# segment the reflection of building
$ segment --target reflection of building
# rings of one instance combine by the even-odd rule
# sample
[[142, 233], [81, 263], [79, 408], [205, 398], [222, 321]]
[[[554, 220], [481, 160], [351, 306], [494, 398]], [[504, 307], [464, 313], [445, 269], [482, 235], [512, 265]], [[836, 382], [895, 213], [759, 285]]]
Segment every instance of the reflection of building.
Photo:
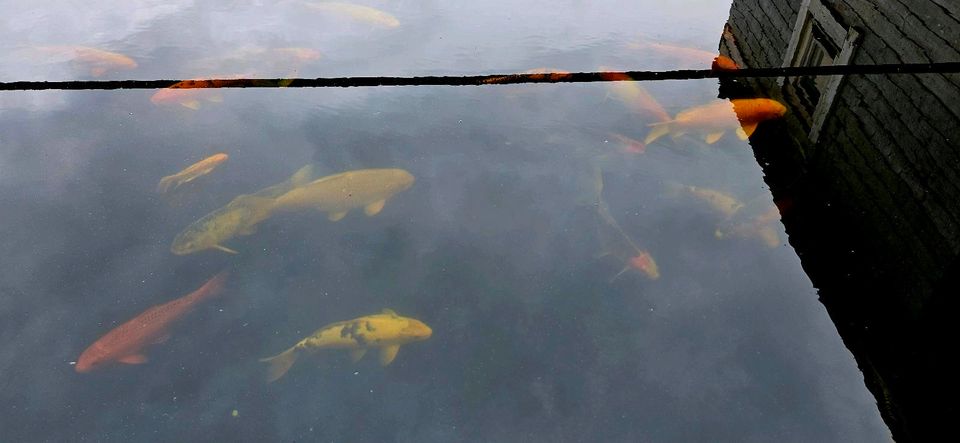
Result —
[[[786, 102], [791, 111], [783, 121], [762, 125], [751, 141], [776, 199], [784, 205], [783, 220], [791, 241], [845, 342], [854, 355], [896, 440], [932, 440], [950, 434], [958, 383], [945, 361], [957, 349], [951, 321], [960, 291], [960, 73], [739, 80], [723, 84], [724, 95], [766, 95]], [[743, 66], [909, 63], [960, 61], [960, 2], [939, 0], [893, 1], [839, 0], [735, 0], [720, 48]]]

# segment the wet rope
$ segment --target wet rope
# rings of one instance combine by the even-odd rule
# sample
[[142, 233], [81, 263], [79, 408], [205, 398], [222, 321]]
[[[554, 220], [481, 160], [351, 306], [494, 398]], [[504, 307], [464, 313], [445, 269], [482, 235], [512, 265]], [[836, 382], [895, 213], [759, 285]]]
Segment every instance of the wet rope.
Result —
[[218, 88], [285, 88], [403, 86], [470, 86], [539, 83], [579, 83], [625, 81], [636, 81], [749, 78], [850, 75], [960, 73], [960, 62], [939, 63], [858, 65], [763, 68], [748, 68], [736, 70], [718, 70], [630, 71], [530, 73], [458, 76], [370, 77], [294, 78], [257, 78], [190, 80], [91, 80], [69, 81], [24, 81], [0, 82], [0, 91], [25, 90], [93, 90], [178, 88], [187, 89]]

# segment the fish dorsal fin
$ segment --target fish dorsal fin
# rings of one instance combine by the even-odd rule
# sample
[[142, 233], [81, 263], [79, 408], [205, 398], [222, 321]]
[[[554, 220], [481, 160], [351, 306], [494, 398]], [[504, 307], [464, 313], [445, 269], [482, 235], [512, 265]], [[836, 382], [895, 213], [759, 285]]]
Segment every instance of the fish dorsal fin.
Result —
[[350, 351], [350, 355], [351, 361], [355, 363], [361, 359], [362, 359], [365, 354], [368, 350], [365, 348], [359, 348], [351, 350]]
[[707, 144], [711, 144], [715, 143], [724, 135], [724, 131], [720, 130], [722, 131], [718, 131], [707, 134], [704, 139]]
[[304, 184], [308, 183], [313, 176], [314, 172], [314, 168], [312, 164], [309, 164], [304, 166], [297, 171], [291, 176], [290, 181], [291, 185], [296, 186], [300, 186]]
[[373, 216], [377, 214], [382, 210], [384, 206], [386, 201], [384, 198], [375, 202], [369, 204], [365, 206], [364, 211], [367, 216]]
[[328, 214], [328, 219], [332, 222], [336, 222], [342, 219], [346, 216], [348, 211], [343, 211], [341, 212], [332, 212]]
[[651, 130], [650, 132], [643, 141], [644, 145], [648, 145], [663, 136], [669, 133], [671, 128], [670, 123], [672, 122], [663, 122], [661, 123], [656, 123], [650, 124]]
[[223, 246], [221, 245], [214, 245], [213, 248], [216, 249], [232, 254], [239, 254], [239, 252]]
[[122, 357], [117, 361], [127, 364], [142, 364], [147, 362], [147, 357], [143, 354], [133, 354]]
[[379, 361], [382, 366], [387, 366], [395, 359], [400, 347], [399, 345], [394, 345], [390, 346], [386, 346], [381, 348], [380, 352]]
[[383, 314], [389, 315], [395, 317], [399, 316], [398, 315], [394, 310], [388, 308], [384, 308], [381, 312]]

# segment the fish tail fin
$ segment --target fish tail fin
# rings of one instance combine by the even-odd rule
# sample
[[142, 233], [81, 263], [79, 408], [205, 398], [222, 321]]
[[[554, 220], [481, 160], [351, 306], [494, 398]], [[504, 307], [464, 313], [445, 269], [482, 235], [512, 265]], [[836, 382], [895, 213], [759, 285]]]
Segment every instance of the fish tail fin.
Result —
[[174, 182], [175, 178], [174, 176], [166, 176], [161, 179], [157, 187], [157, 192], [162, 194], [170, 191], [171, 186]]
[[194, 292], [194, 296], [199, 300], [214, 297], [222, 293], [227, 278], [229, 274], [229, 271], [225, 270], [220, 272], [205, 283], [198, 289]]
[[273, 382], [280, 378], [290, 369], [297, 359], [298, 355], [296, 346], [291, 348], [275, 356], [259, 360], [268, 364], [267, 382]]
[[670, 122], [662, 122], [658, 123], [650, 124], [651, 130], [648, 134], [644, 140], [644, 144], [648, 145], [663, 136], [670, 132], [671, 128]]

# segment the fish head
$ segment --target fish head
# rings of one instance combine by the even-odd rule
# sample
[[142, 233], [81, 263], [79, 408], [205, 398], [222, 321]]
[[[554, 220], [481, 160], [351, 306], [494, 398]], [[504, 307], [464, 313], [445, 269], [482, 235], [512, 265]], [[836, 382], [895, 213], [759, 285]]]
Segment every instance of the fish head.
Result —
[[410, 188], [415, 182], [415, 178], [412, 174], [405, 170], [401, 169], [392, 169], [391, 174], [393, 179], [392, 182], [396, 184], [398, 191], [402, 191]]
[[102, 366], [109, 361], [106, 352], [96, 343], [94, 343], [81, 354], [74, 367], [75, 371], [79, 373], [88, 373]]
[[418, 320], [410, 318], [407, 323], [400, 332], [402, 338], [408, 341], [415, 341], [426, 340], [432, 336], [432, 329], [424, 323]]
[[660, 275], [658, 267], [652, 256], [648, 252], [644, 251], [638, 255], [630, 259], [629, 264], [634, 268], [645, 274], [649, 278], [654, 280], [658, 279]]
[[191, 226], [181, 233], [175, 238], [171, 248], [171, 252], [176, 255], [186, 255], [214, 247], [213, 246], [218, 243], [210, 236], [208, 232], [200, 229], [195, 229]]

